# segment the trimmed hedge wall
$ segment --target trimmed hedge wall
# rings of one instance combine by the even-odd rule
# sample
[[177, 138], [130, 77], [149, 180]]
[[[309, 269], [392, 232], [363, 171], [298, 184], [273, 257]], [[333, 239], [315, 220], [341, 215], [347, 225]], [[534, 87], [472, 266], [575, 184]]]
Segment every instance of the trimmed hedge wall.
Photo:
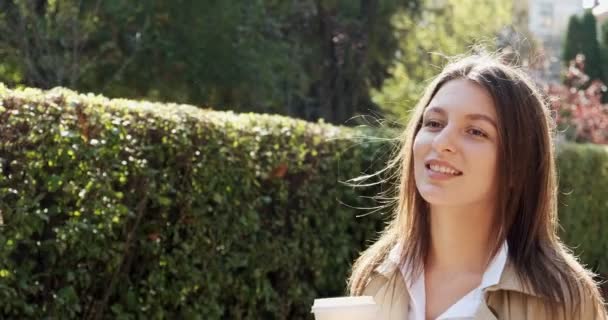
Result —
[[[344, 294], [347, 274], [354, 258], [382, 228], [388, 216], [378, 214], [356, 217], [366, 212], [351, 207], [372, 207], [377, 205], [369, 199], [380, 187], [355, 190], [339, 182], [380, 169], [392, 147], [391, 140], [372, 141], [364, 136], [390, 137], [392, 133], [350, 129], [274, 116], [218, 112], [182, 105], [114, 100], [57, 89], [45, 92], [31, 89], [13, 91], [0, 86], [0, 127], [2, 131], [0, 150], [0, 215], [0, 315], [4, 318], [123, 319], [153, 318], [216, 319], [308, 319], [313, 298]], [[573, 191], [563, 199], [565, 237], [591, 266], [607, 270], [606, 237], [608, 157], [605, 149], [591, 146], [564, 145], [560, 156], [561, 182]]]
[[356, 131], [276, 116], [216, 112], [183, 105], [146, 103], [81, 95], [65, 90], [39, 91], [35, 90], [15, 91], [0, 87], [0, 125], [2, 129], [0, 191], [0, 208], [4, 222], [0, 234], [0, 312], [6, 318], [140, 319], [145, 318], [224, 319], [295, 319], [307, 317], [314, 297], [343, 294], [348, 268], [357, 252], [383, 223], [377, 218], [355, 219], [364, 212], [340, 205], [339, 200], [351, 206], [371, 207], [373, 203], [337, 181], [352, 178], [371, 165], [379, 149], [369, 147], [369, 142], [359, 145]]
[[[608, 147], [590, 144], [563, 144], [558, 147], [558, 168], [560, 187], [559, 213], [562, 239], [567, 243], [588, 267], [602, 275], [603, 280], [608, 281]], [[608, 299], [608, 282], [604, 287], [604, 296]]]

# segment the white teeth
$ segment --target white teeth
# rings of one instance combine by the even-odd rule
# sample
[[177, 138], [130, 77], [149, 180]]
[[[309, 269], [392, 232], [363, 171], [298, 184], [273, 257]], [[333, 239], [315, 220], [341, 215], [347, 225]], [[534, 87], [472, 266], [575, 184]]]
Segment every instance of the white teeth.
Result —
[[457, 175], [460, 173], [456, 171], [449, 168], [437, 165], [430, 165], [431, 170], [433, 170], [433, 171], [446, 174]]

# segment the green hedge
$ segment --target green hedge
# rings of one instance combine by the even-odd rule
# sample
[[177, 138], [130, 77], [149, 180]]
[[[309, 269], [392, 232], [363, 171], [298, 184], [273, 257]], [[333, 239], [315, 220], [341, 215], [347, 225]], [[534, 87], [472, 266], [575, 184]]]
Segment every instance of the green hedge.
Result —
[[0, 313], [6, 318], [82, 318], [133, 319], [146, 318], [225, 319], [295, 319], [308, 317], [312, 300], [318, 296], [343, 295], [349, 265], [370, 236], [383, 226], [378, 218], [356, 219], [363, 212], [343, 205], [370, 207], [374, 203], [339, 182], [360, 174], [383, 149], [371, 148], [372, 143], [361, 143], [357, 132], [320, 123], [315, 124], [277, 116], [216, 112], [183, 105], [145, 103], [76, 94], [65, 90], [42, 92], [34, 90], [16, 91], [0, 88], [2, 141], [1, 147], [0, 206], [4, 222], [0, 235]]
[[[0, 150], [0, 215], [0, 316], [4, 318], [129, 319], [149, 318], [220, 319], [307, 319], [313, 298], [344, 294], [346, 277], [357, 252], [370, 243], [388, 216], [377, 214], [356, 218], [366, 212], [351, 207], [374, 207], [369, 197], [380, 190], [378, 186], [357, 191], [339, 182], [380, 169], [392, 147], [390, 140], [373, 141], [362, 137], [369, 135], [388, 137], [392, 133], [349, 129], [277, 116], [218, 112], [181, 105], [114, 100], [62, 90], [11, 90], [0, 86], [0, 127], [2, 131]], [[561, 181], [574, 191], [563, 200], [570, 204], [564, 211], [565, 236], [590, 265], [606, 270], [606, 236], [601, 237], [606, 218], [607, 162], [605, 148], [567, 145], [560, 155]]]
[[[608, 280], [608, 147], [590, 144], [564, 144], [559, 146], [558, 166], [560, 190], [559, 204], [560, 230], [562, 238], [587, 265], [596, 272], [602, 274], [604, 280]], [[604, 292], [608, 295], [608, 286], [604, 285]]]

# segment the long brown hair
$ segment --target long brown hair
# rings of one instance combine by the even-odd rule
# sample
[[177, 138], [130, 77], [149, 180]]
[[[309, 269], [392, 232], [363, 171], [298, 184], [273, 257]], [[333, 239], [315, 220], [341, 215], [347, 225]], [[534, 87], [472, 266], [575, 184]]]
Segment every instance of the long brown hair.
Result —
[[594, 304], [602, 305], [602, 299], [592, 274], [581, 265], [560, 240], [557, 233], [557, 195], [558, 189], [553, 140], [554, 125], [544, 98], [529, 78], [518, 68], [502, 63], [499, 59], [487, 54], [476, 54], [450, 62], [427, 88], [423, 96], [413, 111], [407, 126], [400, 138], [399, 148], [383, 171], [393, 172], [398, 180], [393, 197], [395, 204], [392, 219], [375, 243], [365, 250], [354, 263], [348, 285], [350, 295], [361, 295], [375, 269], [386, 259], [390, 250], [396, 245], [402, 246], [400, 265], [415, 266], [409, 272], [416, 273], [422, 269], [429, 247], [430, 237], [428, 215], [429, 207], [415, 186], [412, 150], [413, 141], [422, 124], [422, 116], [426, 107], [440, 88], [449, 81], [457, 79], [466, 79], [481, 86], [492, 96], [498, 119], [498, 175], [497, 213], [492, 228], [497, 237], [492, 256], [504, 241], [508, 242], [509, 258], [523, 283], [539, 294], [553, 301], [563, 301], [565, 305], [576, 306], [581, 302], [581, 297], [591, 297]]

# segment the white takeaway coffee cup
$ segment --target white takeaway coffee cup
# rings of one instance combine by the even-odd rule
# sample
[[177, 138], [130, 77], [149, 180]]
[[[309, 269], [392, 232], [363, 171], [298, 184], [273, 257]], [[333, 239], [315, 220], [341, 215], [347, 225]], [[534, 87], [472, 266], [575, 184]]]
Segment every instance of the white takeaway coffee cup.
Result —
[[354, 297], [340, 297], [315, 299], [312, 308], [312, 312], [315, 316], [315, 320], [376, 320], [377, 318], [379, 309], [375, 302], [371, 296], [358, 296]]

